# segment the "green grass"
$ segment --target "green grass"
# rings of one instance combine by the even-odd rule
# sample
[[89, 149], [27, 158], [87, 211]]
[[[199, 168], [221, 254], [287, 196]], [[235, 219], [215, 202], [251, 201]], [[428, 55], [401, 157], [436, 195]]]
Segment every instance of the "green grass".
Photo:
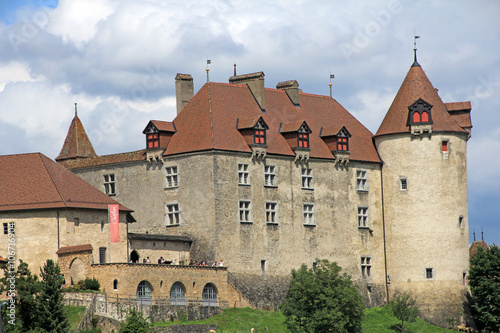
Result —
[[67, 316], [70, 326], [71, 329], [76, 329], [78, 326], [85, 313], [86, 307], [82, 306], [66, 306]]
[[[209, 319], [200, 321], [171, 322], [155, 323], [154, 326], [186, 325], [189, 324], [217, 324], [217, 333], [249, 332], [253, 327], [255, 333], [268, 332], [288, 332], [285, 323], [285, 318], [282, 313], [269, 311], [256, 310], [248, 308], [230, 308], [223, 310], [222, 313]], [[365, 310], [365, 319], [363, 323], [363, 328], [366, 333], [396, 333], [400, 331], [394, 331], [394, 325], [400, 323], [398, 319], [393, 316], [390, 308], [386, 307], [380, 308], [376, 307]], [[451, 333], [452, 331], [437, 327], [430, 324], [418, 318], [414, 323], [405, 323], [405, 328], [409, 328], [412, 333]]]
[[179, 322], [173, 322], [155, 323], [154, 326], [166, 326], [184, 324], [217, 324], [217, 333], [249, 332], [253, 327], [255, 333], [262, 332], [271, 332], [275, 333], [288, 332], [284, 323], [285, 317], [281, 313], [269, 311], [257, 310], [249, 308], [228, 308], [218, 315], [208, 319], [199, 321]]
[[[393, 316], [390, 307], [387, 306], [382, 308], [376, 307], [365, 310], [365, 319], [363, 323], [363, 327], [367, 333], [393, 333], [398, 332], [393, 329], [395, 324], [400, 324], [399, 320]], [[414, 323], [405, 323], [405, 328], [407, 328], [413, 333], [435, 333], [452, 332], [451, 330], [447, 330], [430, 324], [419, 318], [418, 317]]]

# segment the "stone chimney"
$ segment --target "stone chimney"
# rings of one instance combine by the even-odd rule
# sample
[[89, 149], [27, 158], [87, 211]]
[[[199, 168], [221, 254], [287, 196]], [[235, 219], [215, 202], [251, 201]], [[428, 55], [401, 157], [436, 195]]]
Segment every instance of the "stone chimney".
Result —
[[187, 74], [182, 74], [178, 73], [175, 78], [176, 97], [177, 111], [178, 115], [182, 110], [188, 103], [194, 95], [194, 90], [193, 79], [191, 75]]
[[276, 89], [283, 90], [285, 90], [292, 103], [296, 106], [300, 106], [299, 99], [299, 85], [297, 81], [295, 80], [289, 80], [291, 81], [286, 81], [280, 82], [277, 84]]
[[264, 74], [261, 70], [261, 72], [254, 73], [235, 76], [229, 77], [229, 83], [234, 84], [246, 84], [249, 88], [255, 99], [259, 105], [262, 110], [265, 110], [265, 98], [264, 93], [265, 95], [264, 78]]

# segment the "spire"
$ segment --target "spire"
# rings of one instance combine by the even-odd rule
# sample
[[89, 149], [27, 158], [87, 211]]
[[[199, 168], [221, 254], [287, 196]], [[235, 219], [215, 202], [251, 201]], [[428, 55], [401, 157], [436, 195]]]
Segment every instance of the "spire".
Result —
[[76, 103], [75, 104], [75, 115], [72, 121], [67, 135], [64, 143], [60, 153], [55, 160], [59, 162], [67, 159], [90, 158], [96, 157], [98, 156], [95, 152], [93, 147], [78, 116], [77, 112]]
[[413, 62], [412, 67], [420, 67], [420, 65], [417, 61], [417, 54], [416, 39], [420, 38], [420, 36], [418, 36], [414, 35], [414, 64]]

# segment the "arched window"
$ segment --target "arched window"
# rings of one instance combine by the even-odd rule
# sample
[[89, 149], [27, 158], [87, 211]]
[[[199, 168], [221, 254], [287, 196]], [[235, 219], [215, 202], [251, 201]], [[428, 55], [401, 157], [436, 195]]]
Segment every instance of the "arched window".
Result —
[[417, 112], [416, 111], [413, 115], [413, 122], [415, 123], [419, 123], [421, 122], [421, 118], [419, 113]]
[[185, 305], [185, 289], [182, 283], [178, 282], [175, 282], [172, 286], [170, 292], [170, 301], [171, 305]]
[[114, 279], [113, 284], [113, 289], [116, 290], [118, 289], [118, 280], [116, 279]]
[[206, 284], [203, 290], [202, 297], [204, 307], [205, 306], [217, 306], [217, 291], [215, 285], [211, 283], [207, 283], [209, 284]]
[[138, 263], [139, 261], [139, 257], [140, 259], [138, 252], [135, 250], [133, 250], [130, 255], [130, 261], [133, 263]]
[[428, 122], [429, 120], [429, 114], [425, 111], [423, 111], [421, 116], [422, 118], [422, 120], [420, 121], [424, 122]]
[[148, 281], [144, 280], [138, 284], [136, 295], [138, 304], [151, 304], [152, 302], [152, 289], [151, 285]]

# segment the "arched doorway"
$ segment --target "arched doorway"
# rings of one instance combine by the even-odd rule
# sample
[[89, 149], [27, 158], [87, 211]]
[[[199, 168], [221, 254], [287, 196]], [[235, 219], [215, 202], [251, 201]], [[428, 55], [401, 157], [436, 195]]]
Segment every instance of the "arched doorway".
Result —
[[217, 306], [217, 290], [214, 284], [210, 283], [206, 284], [203, 290], [202, 297], [203, 302], [203, 306]]
[[133, 263], [138, 263], [139, 261], [139, 255], [137, 251], [135, 250], [133, 250], [130, 255], [130, 261]]
[[179, 282], [175, 282], [172, 286], [170, 292], [170, 301], [171, 305], [184, 305], [186, 304], [185, 295], [185, 289], [183, 284]]
[[137, 288], [136, 295], [138, 304], [151, 304], [152, 302], [152, 291], [153, 289], [151, 285], [148, 281], [144, 280], [139, 283], [139, 284]]
[[80, 281], [85, 280], [86, 276], [86, 269], [85, 265], [81, 259], [79, 258], [75, 258], [71, 263], [70, 267], [71, 281], [71, 285], [76, 284]]

